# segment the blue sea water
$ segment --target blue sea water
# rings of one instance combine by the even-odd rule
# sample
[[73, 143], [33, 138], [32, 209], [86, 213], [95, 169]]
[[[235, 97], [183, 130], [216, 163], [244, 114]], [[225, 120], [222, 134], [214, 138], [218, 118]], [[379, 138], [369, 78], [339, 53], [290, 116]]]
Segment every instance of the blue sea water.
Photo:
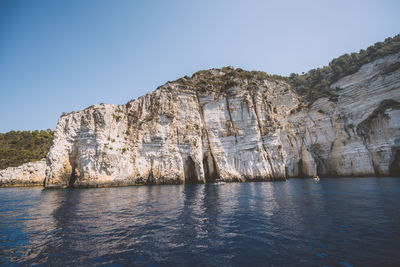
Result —
[[317, 183], [311, 179], [291, 179], [285, 182], [273, 182], [144, 186], [92, 189], [65, 189], [43, 190], [39, 188], [0, 188], [0, 265], [86, 266], [297, 266], [400, 266], [400, 178], [326, 178]]

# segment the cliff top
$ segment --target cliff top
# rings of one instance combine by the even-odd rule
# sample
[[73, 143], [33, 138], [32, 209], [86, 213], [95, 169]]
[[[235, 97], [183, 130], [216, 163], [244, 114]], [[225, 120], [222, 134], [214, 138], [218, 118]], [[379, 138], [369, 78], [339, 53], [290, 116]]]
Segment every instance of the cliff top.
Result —
[[[336, 101], [337, 97], [334, 91], [329, 87], [341, 78], [355, 73], [364, 65], [372, 62], [377, 59], [400, 52], [400, 34], [395, 36], [386, 38], [383, 42], [378, 42], [364, 50], [363, 48], [357, 53], [345, 54], [332, 60], [328, 65], [321, 68], [311, 69], [307, 73], [299, 74], [292, 73], [290, 76], [284, 76], [273, 74], [268, 74], [262, 71], [250, 71], [230, 66], [197, 71], [191, 77], [185, 76], [174, 81], [168, 81], [156, 89], [169, 89], [176, 88], [184, 90], [193, 90], [201, 94], [210, 91], [225, 94], [227, 89], [237, 86], [250, 90], [256, 86], [264, 85], [266, 81], [273, 82], [290, 84], [294, 91], [299, 94], [303, 101], [303, 106], [309, 106], [321, 97], [329, 97], [331, 101]], [[387, 73], [392, 72], [400, 68], [400, 63], [395, 63], [386, 70]], [[62, 116], [72, 113], [63, 113]], [[126, 102], [129, 103], [135, 99]], [[87, 108], [95, 107], [94, 105]]]
[[[400, 33], [392, 38], [387, 38], [382, 42], [378, 42], [364, 50], [363, 48], [357, 53], [345, 54], [332, 60], [328, 65], [321, 68], [311, 69], [307, 73], [299, 74], [292, 73], [289, 77], [280, 75], [268, 74], [262, 71], [249, 71], [229, 66], [220, 69], [216, 68], [205, 70], [201, 70], [195, 73], [191, 77], [185, 76], [172, 82], [168, 82], [158, 88], [174, 83], [183, 86], [194, 88], [200, 92], [204, 92], [208, 90], [214, 90], [218, 89], [222, 92], [228, 88], [245, 83], [248, 89], [253, 85], [256, 85], [264, 80], [285, 82], [290, 84], [297, 93], [303, 97], [303, 101], [308, 105], [312, 103], [317, 99], [324, 96], [330, 97], [334, 99], [335, 95], [330, 86], [341, 78], [355, 73], [364, 65], [372, 62], [377, 59], [400, 52]], [[385, 71], [387, 73], [392, 72], [400, 68], [400, 63], [395, 63]]]

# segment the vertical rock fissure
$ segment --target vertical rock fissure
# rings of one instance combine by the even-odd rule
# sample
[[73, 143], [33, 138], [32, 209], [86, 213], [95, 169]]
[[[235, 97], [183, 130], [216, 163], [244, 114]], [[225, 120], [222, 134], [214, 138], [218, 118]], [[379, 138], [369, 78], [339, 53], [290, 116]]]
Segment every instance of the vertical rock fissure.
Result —
[[152, 158], [150, 164], [150, 169], [149, 173], [147, 177], [147, 182], [151, 184], [155, 184], [156, 182], [156, 178], [154, 176], [154, 172], [153, 167], [154, 169], [154, 162]]
[[154, 183], [155, 181], [154, 176], [152, 168], [149, 173], [147, 178], [149, 183]]
[[317, 176], [322, 176], [324, 172], [324, 169], [326, 169], [325, 164], [325, 163], [321, 157], [317, 154], [313, 152], [310, 152], [317, 166], [316, 171]]
[[217, 178], [218, 180], [218, 175], [216, 171], [216, 166], [214, 158], [213, 159], [212, 155], [206, 155], [203, 159], [203, 165], [205, 177], [205, 181], [208, 182], [215, 182]]
[[193, 160], [189, 155], [184, 165], [184, 171], [185, 179], [185, 183], [198, 183], [197, 175], [196, 173], [195, 164]]
[[253, 106], [256, 118], [257, 125], [260, 133], [261, 143], [262, 143], [262, 147], [266, 155], [266, 160], [267, 158], [268, 163], [270, 166], [273, 178], [277, 178], [275, 175], [274, 168], [273, 170], [273, 165], [269, 156], [268, 155], [266, 147], [265, 147], [263, 135], [262, 131], [261, 124], [257, 110], [255, 98], [254, 92], [252, 95]]
[[235, 137], [235, 143], [239, 142], [237, 140], [237, 135], [235, 127], [233, 122], [232, 117], [230, 106], [228, 98], [228, 95], [226, 95], [225, 98], [228, 112], [229, 116], [229, 119], [231, 123], [231, 125], [233, 129]]
[[366, 138], [363, 134], [361, 137], [364, 145], [370, 156], [372, 166], [374, 170], [375, 175], [377, 176], [381, 175], [379, 173], [378, 167], [375, 164], [372, 153], [371, 152], [369, 148], [367, 143]]
[[69, 158], [69, 166], [71, 167], [71, 171], [68, 178], [67, 185], [68, 188], [72, 188], [74, 185], [78, 177], [77, 168], [77, 161], [78, 155], [77, 146], [75, 142], [70, 151]]
[[305, 176], [303, 172], [303, 158], [302, 160], [301, 156], [298, 162], [298, 172], [300, 177], [302, 178], [306, 177]]
[[389, 175], [395, 177], [400, 177], [400, 150], [398, 150], [394, 153], [393, 160], [389, 167]]
[[72, 169], [68, 185], [68, 188], [72, 188], [77, 178], [76, 171], [76, 166], [74, 162], [72, 165]]
[[[207, 140], [210, 156], [214, 165], [215, 169], [214, 174], [215, 178], [214, 180], [218, 178], [219, 176], [218, 168], [216, 163], [210, 140], [206, 122], [204, 118], [204, 111], [202, 106], [201, 105], [199, 97], [197, 92], [196, 91], [196, 96], [199, 108], [199, 112], [200, 118], [202, 121], [203, 125], [202, 142], [205, 134]], [[206, 170], [204, 166], [204, 158], [208, 158], [207, 157], [208, 156], [203, 157], [203, 167], [206, 178], [205, 176], [206, 183], [207, 181], [207, 177]]]

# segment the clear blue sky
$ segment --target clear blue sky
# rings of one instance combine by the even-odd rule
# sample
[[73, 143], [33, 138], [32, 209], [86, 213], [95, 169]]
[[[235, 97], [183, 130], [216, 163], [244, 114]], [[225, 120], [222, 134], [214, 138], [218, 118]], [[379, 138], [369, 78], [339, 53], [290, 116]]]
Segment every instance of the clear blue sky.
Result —
[[293, 72], [301, 73], [327, 64], [332, 59], [345, 53], [357, 51], [400, 32], [400, 1], [353, 1], [349, 0], [341, 1], [254, 1], [250, 0], [234, 1], [203, 0], [195, 1], [158, 1], [46, 0], [23, 1], [15, 0], [0, 0], [0, 132], [15, 130], [54, 129], [61, 113], [82, 109], [93, 104], [104, 103], [122, 104], [155, 89], [159, 85], [200, 70], [230, 65], [250, 70], [261, 70], [271, 74], [287, 75]]

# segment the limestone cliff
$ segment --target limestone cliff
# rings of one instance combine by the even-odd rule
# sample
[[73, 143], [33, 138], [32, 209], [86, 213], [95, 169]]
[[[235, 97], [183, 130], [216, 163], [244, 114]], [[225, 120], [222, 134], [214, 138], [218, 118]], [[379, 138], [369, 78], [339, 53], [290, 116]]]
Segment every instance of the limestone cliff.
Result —
[[388, 68], [400, 60], [400, 52], [374, 61], [361, 67], [356, 73], [342, 78], [330, 86], [330, 94], [319, 98], [310, 105], [305, 105], [302, 97], [285, 81], [229, 68], [204, 71], [163, 85], [153, 92], [120, 106], [100, 104], [62, 116], [59, 120], [55, 133], [54, 143], [47, 157], [45, 187], [94, 186], [104, 186], [152, 183], [156, 184], [202, 182], [212, 181], [216, 178], [227, 181], [244, 181], [284, 179], [288, 177], [335, 176], [399, 175], [400, 153], [400, 68], [387, 72]]
[[44, 159], [36, 162], [31, 162], [23, 164], [17, 167], [11, 167], [1, 170], [0, 171], [0, 187], [25, 186], [42, 186], [45, 178], [46, 161]]

